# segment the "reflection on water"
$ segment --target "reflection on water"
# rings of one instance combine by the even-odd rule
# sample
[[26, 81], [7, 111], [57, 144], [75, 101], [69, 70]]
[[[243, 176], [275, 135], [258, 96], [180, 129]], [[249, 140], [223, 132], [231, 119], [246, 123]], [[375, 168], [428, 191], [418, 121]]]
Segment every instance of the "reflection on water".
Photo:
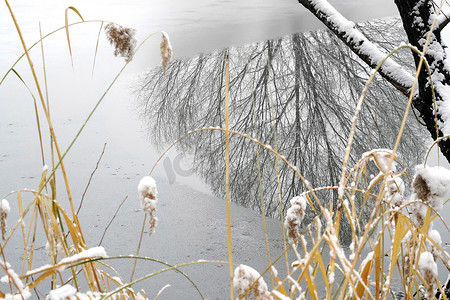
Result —
[[[230, 58], [230, 128], [253, 137], [265, 144], [272, 146], [300, 171], [313, 187], [338, 185], [355, 105], [371, 71], [363, 67], [348, 48], [326, 31], [319, 31], [290, 36], [212, 53], [173, 62], [164, 74], [159, 68], [148, 72], [137, 89], [140, 114], [147, 124], [149, 133], [156, 144], [164, 145], [197, 128], [218, 126], [224, 128], [225, 56]], [[230, 148], [232, 165], [231, 190], [232, 199], [238, 203], [261, 211], [260, 192], [264, 195], [266, 214], [273, 217], [279, 216], [278, 186], [275, 161], [272, 153], [241, 137], [232, 136]], [[401, 120], [398, 116], [403, 114], [402, 96], [386, 82], [379, 80], [372, 85], [365, 99], [352, 148], [351, 165], [356, 163], [367, 150], [382, 148], [392, 148]], [[224, 140], [221, 132], [203, 131], [194, 134], [181, 142], [180, 148], [194, 155], [194, 168], [211, 186], [218, 195], [224, 195]], [[412, 115], [399, 151], [409, 169], [421, 162], [425, 148], [426, 134]], [[392, 46], [404, 37], [399, 19], [391, 19], [365, 25], [360, 28], [371, 36]], [[284, 163], [280, 163], [281, 198], [284, 213], [289, 199], [305, 191], [305, 187], [299, 177]], [[397, 28], [396, 34], [388, 37], [380, 35], [387, 28]], [[404, 66], [412, 61], [408, 53], [398, 58]], [[325, 203], [337, 198], [329, 193], [323, 196]], [[264, 186], [259, 185], [259, 171]], [[374, 175], [379, 171], [371, 170]]]

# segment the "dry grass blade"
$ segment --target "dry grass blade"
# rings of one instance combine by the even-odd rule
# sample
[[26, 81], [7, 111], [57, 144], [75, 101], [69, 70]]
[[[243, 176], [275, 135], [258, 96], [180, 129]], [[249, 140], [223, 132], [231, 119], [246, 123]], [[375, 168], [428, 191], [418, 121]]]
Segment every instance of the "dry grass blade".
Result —
[[[384, 290], [388, 291], [390, 289], [390, 285], [392, 280], [392, 276], [394, 271], [394, 268], [398, 260], [400, 254], [400, 250], [401, 242], [406, 233], [406, 232], [411, 228], [406, 226], [407, 221], [405, 216], [402, 214], [400, 214], [397, 221], [393, 243], [392, 247], [391, 260], [389, 268], [389, 278], [390, 280], [385, 283], [386, 289]], [[387, 298], [387, 293], [386, 291], [385, 297]]]
[[69, 7], [65, 9], [65, 27], [66, 35], [68, 43], [69, 51], [71, 59], [72, 66], [73, 68], [73, 59], [71, 46], [69, 33], [68, 18], [68, 11], [71, 10], [75, 12], [81, 19], [84, 23], [84, 20], [82, 16], [78, 11], [77, 9], [72, 6], [69, 6]]
[[157, 300], [164, 291], [165, 290], [170, 287], [172, 286], [168, 284], [166, 285], [162, 288], [161, 288], [155, 297], [154, 300]]
[[24, 85], [29, 92], [31, 96], [33, 99], [35, 111], [35, 114], [37, 125], [39, 139], [41, 152], [42, 164], [45, 165], [45, 160], [43, 146], [41, 129], [39, 116], [38, 111], [36, 97], [35, 99], [34, 95], [26, 83], [14, 68], [12, 71], [19, 79]]
[[375, 261], [375, 295], [377, 295], [377, 299], [379, 299], [379, 297], [381, 290], [381, 285], [382, 287], [381, 280], [381, 275], [382, 277], [381, 270], [381, 244], [379, 238], [378, 240], [374, 251]]
[[362, 280], [359, 280], [357, 285], [356, 288], [356, 295], [354, 295], [353, 299], [361, 299], [364, 294], [365, 291], [368, 290], [369, 276], [370, 274], [374, 263], [372, 258], [371, 258], [367, 261], [363, 262], [362, 269], [360, 273], [360, 276]]
[[93, 76], [95, 68], [97, 53], [98, 53], [98, 49], [100, 37], [101, 31], [103, 27], [104, 22], [102, 21], [100, 26], [97, 38], [96, 46], [95, 50], [93, 63], [92, 70], [92, 76]]

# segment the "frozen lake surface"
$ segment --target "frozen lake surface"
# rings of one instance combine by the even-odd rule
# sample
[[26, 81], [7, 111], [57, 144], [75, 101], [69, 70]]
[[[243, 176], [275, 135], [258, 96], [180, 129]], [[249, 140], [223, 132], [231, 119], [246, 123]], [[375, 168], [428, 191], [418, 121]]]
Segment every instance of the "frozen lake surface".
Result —
[[[135, 253], [143, 218], [136, 192], [137, 185], [141, 177], [147, 174], [158, 157], [158, 153], [150, 144], [134, 109], [134, 96], [129, 93], [130, 85], [139, 73], [159, 63], [159, 34], [145, 46], [107, 96], [65, 160], [75, 204], [78, 205], [90, 175], [106, 142], [106, 151], [84, 200], [79, 216], [90, 246], [97, 246], [105, 227], [124, 198], [128, 198], [106, 234], [103, 244], [109, 256]], [[109, 20], [136, 28], [140, 40], [154, 31], [165, 30], [171, 37], [176, 57], [192, 56], [198, 53], [321, 27], [295, 0], [199, 1], [151, 1], [126, 1], [78, 1], [73, 4], [86, 20], [95, 19]], [[159, 205], [157, 215], [160, 221], [155, 234], [151, 236], [145, 235], [141, 254], [174, 264], [202, 259], [227, 260], [225, 200], [213, 197], [207, 186], [193, 176], [188, 177], [178, 176], [172, 185], [161, 163], [154, 173], [159, 189]], [[72, 69], [64, 30], [45, 40], [44, 46], [47, 68], [49, 98], [56, 134], [62, 149], [66, 149], [90, 111], [124, 63], [122, 59], [113, 57], [111, 48], [101, 36], [95, 70], [91, 77], [97, 34], [100, 24], [91, 23], [70, 28], [74, 65]], [[27, 188], [36, 189], [39, 183], [42, 167], [32, 99], [24, 85], [11, 73], [0, 89], [1, 98], [0, 123], [0, 159], [1, 197], [13, 190]], [[250, 265], [262, 273], [267, 264], [261, 216], [250, 210], [232, 204], [232, 227], [234, 262]], [[71, 4], [45, 0], [38, 5], [33, 0], [12, 4], [28, 46], [39, 38], [39, 20], [44, 33], [64, 25], [64, 9]], [[228, 297], [228, 267], [223, 265], [200, 265], [183, 269], [199, 286], [207, 299], [224, 299]], [[154, 297], [159, 289], [168, 283], [172, 285], [159, 299], [196, 299], [196, 292], [183, 276], [171, 273], [150, 279], [140, 286]], [[0, 10], [0, 75], [4, 74], [22, 51], [10, 17], [4, 6]], [[334, 1], [350, 19], [357, 21], [396, 14], [391, 1], [357, 1]], [[280, 221], [269, 219], [268, 224], [272, 257], [276, 257], [283, 251]], [[15, 69], [34, 91], [26, 60], [22, 60]], [[37, 46], [31, 53], [35, 67], [42, 77], [41, 50]], [[138, 276], [161, 269], [159, 265], [144, 263], [138, 267]], [[115, 267], [122, 273], [124, 281], [128, 281], [131, 264], [121, 263]], [[5, 252], [7, 257], [20, 256], [22, 245], [18, 244]], [[65, 196], [61, 184], [58, 194], [64, 204]], [[69, 12], [71, 22], [79, 20], [73, 12]], [[41, 255], [45, 259], [44, 245], [40, 245]], [[175, 152], [168, 155], [173, 160]], [[282, 274], [282, 264], [277, 267]]]

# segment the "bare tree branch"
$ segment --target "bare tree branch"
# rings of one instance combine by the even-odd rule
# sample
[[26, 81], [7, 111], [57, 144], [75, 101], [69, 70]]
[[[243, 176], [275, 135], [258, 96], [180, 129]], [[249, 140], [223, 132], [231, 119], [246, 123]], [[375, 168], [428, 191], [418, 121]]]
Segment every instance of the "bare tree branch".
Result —
[[[344, 17], [332, 6], [327, 2], [323, 0], [298, 0], [303, 6], [309, 10], [356, 54], [358, 55], [360, 59], [367, 63], [370, 67], [375, 68], [382, 60], [386, 58], [387, 54], [383, 52], [363, 35], [356, 27], [354, 23], [348, 20]], [[402, 93], [407, 96], [414, 80], [413, 76], [406, 71], [401, 66], [391, 59], [387, 59], [380, 70], [380, 74]]]

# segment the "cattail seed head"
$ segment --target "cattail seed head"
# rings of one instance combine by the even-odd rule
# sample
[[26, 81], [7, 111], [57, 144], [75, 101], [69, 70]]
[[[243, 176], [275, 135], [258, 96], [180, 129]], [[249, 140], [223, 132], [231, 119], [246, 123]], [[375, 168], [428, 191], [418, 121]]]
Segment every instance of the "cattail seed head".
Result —
[[238, 290], [239, 298], [243, 297], [243, 296], [253, 283], [255, 283], [251, 289], [246, 295], [243, 299], [249, 299], [253, 293], [254, 300], [272, 299], [272, 297], [269, 297], [268, 287], [264, 280], [257, 271], [250, 267], [242, 264], [235, 269], [234, 273], [233, 284], [234, 288]]
[[405, 190], [405, 185], [403, 181], [400, 177], [401, 176], [395, 175], [397, 176], [389, 176], [386, 181], [386, 200], [391, 203], [394, 207], [398, 207], [402, 205], [403, 203], [403, 197]]
[[441, 211], [444, 199], [447, 193], [450, 188], [450, 171], [442, 167], [431, 167], [420, 165], [416, 166], [416, 173], [413, 184], [415, 194], [416, 198], [426, 203], [430, 206], [436, 211]]
[[426, 243], [428, 251], [432, 253], [434, 260], [437, 261], [438, 257], [439, 248], [437, 248], [442, 246], [442, 240], [439, 232], [438, 231], [431, 228], [430, 229], [428, 233], [428, 237], [434, 242], [434, 245], [431, 241], [427, 240]]
[[6, 226], [7, 224], [6, 219], [10, 211], [10, 208], [9, 203], [6, 199], [2, 199], [0, 203], [0, 227], [2, 234], [2, 238], [4, 241], [6, 234]]
[[289, 242], [292, 243], [297, 240], [299, 236], [298, 227], [303, 219], [305, 214], [306, 206], [306, 199], [302, 196], [298, 196], [290, 199], [291, 207], [287, 211], [284, 224], [287, 234]]
[[157, 197], [158, 194], [155, 180], [150, 176], [145, 176], [140, 180], [138, 187], [138, 192], [141, 206], [142, 210], [150, 215], [150, 221], [149, 219], [150, 229], [150, 234], [154, 233], [157, 222], [158, 219], [153, 215], [156, 211]]
[[438, 272], [437, 264], [434, 260], [433, 255], [429, 252], [424, 252], [420, 254], [419, 263], [419, 270], [424, 280], [424, 282], [429, 286], [426, 290], [426, 298], [429, 299], [435, 299], [434, 296], [434, 286], [435, 278], [437, 278]]

